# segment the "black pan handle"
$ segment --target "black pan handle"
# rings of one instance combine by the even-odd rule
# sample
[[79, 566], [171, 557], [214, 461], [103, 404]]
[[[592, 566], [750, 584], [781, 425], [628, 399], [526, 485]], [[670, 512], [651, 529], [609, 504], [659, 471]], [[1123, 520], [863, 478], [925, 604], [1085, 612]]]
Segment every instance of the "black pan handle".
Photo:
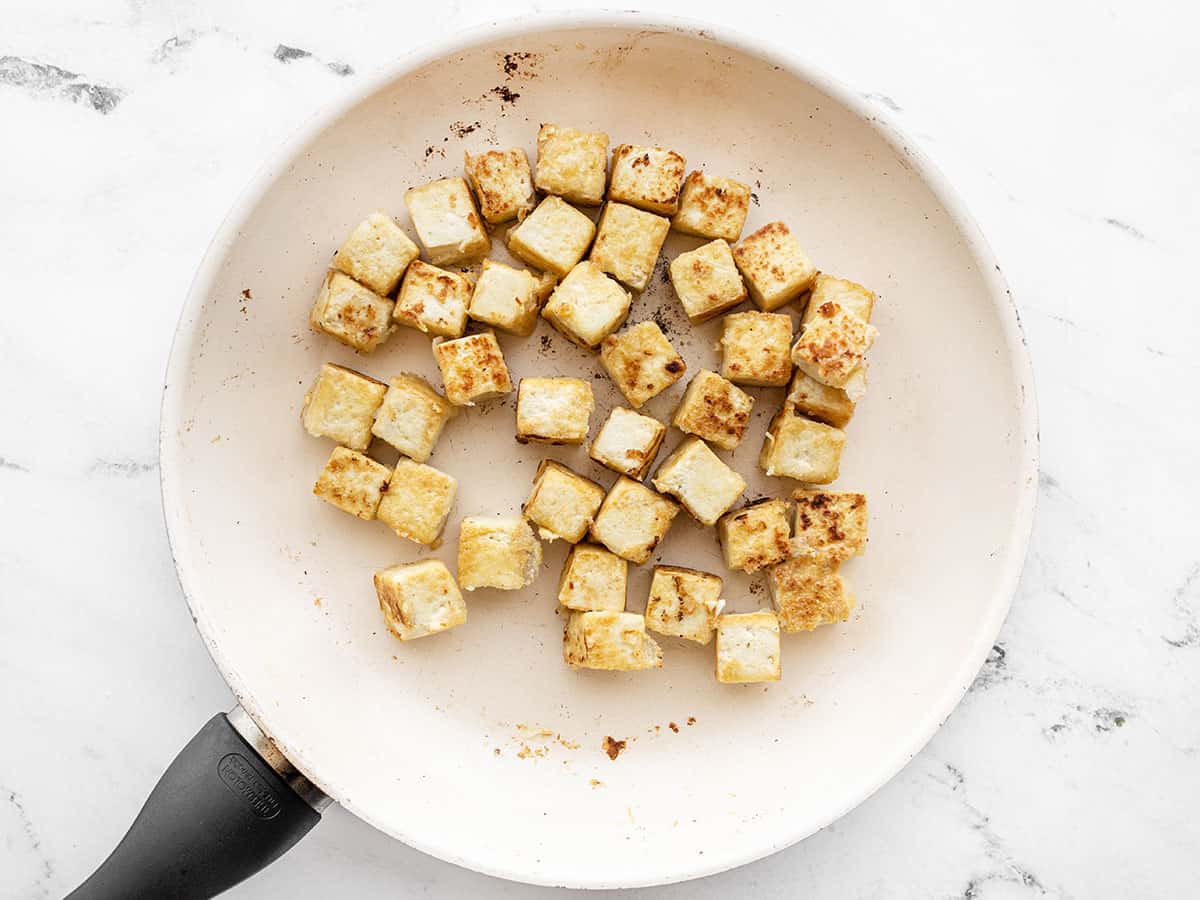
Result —
[[120, 844], [88, 880], [68, 896], [73, 900], [128, 900], [132, 898], [170, 898], [174, 900], [202, 900], [219, 894], [275, 861], [316, 825], [330, 800], [293, 769], [239, 706], [230, 715], [216, 714], [189, 742], [164, 773]]

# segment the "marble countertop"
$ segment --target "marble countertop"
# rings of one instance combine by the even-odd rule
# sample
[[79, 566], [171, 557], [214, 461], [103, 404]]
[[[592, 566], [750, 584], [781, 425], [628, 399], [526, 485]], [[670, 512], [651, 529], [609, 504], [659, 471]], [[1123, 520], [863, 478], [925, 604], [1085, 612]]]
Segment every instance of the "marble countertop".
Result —
[[[1187, 283], [1200, 234], [1200, 58], [1195, 51], [1197, 12], [1163, 2], [964, 4], [944, 0], [918, 5], [849, 2], [784, 10], [786, 4], [693, 2], [683, 13], [762, 35], [796, 50], [890, 112], [943, 168], [965, 197], [1003, 262], [1021, 313], [1039, 384], [1043, 471], [1031, 553], [1010, 617], [973, 689], [929, 746], [880, 792], [821, 834], [759, 863], [688, 885], [629, 893], [657, 897], [934, 897], [983, 898], [1181, 896], [1194, 892], [1200, 786], [1200, 406], [1196, 399], [1200, 307]], [[208, 716], [233, 704], [193, 627], [177, 586], [161, 519], [156, 456], [159, 389], [179, 305], [209, 237], [263, 155], [313, 111], [407, 48], [501, 14], [532, 14], [550, 3], [448, 2], [432, 17], [380, 0], [315, 5], [184, 0], [8, 0], [0, 43], [0, 238], [6, 315], [0, 320], [0, 382], [5, 385], [0, 444], [0, 722], [0, 897], [59, 897], [91, 871], [127, 826], [165, 765]], [[553, 892], [492, 880], [418, 854], [335, 808], [285, 860], [231, 892], [234, 897], [534, 896]]]

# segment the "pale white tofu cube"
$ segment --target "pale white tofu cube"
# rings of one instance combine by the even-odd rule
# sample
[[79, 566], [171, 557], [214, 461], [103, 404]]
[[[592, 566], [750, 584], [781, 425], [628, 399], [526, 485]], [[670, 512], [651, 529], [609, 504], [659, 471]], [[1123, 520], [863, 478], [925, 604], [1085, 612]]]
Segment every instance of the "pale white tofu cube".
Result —
[[541, 545], [529, 524], [523, 517], [467, 516], [461, 521], [458, 548], [458, 578], [461, 588], [466, 591], [484, 588], [515, 590], [526, 587], [536, 579], [542, 560]]
[[616, 671], [632, 671], [662, 667], [662, 651], [655, 641], [646, 634], [644, 617], [638, 614], [612, 611], [574, 611], [569, 614], [564, 633], [564, 660], [572, 667]]
[[623, 144], [614, 148], [612, 156], [612, 169], [608, 194], [610, 201], [617, 201], [665, 216], [675, 215], [679, 207], [679, 195], [686, 169], [685, 157], [672, 150], [657, 147]]
[[531, 169], [525, 151], [519, 148], [502, 150], [489, 150], [474, 156], [465, 152], [465, 171], [478, 200], [481, 214], [488, 223], [499, 224], [518, 218], [534, 207], [535, 197]]
[[672, 284], [690, 321], [694, 324], [702, 323], [746, 301], [747, 293], [729, 246], [724, 240], [718, 239], [693, 250], [682, 253], [670, 263], [669, 273]]
[[724, 580], [716, 575], [688, 568], [672, 566], [656, 566], [653, 572], [645, 614], [647, 628], [664, 635], [679, 637], [704, 645], [711, 642], [717, 619], [726, 604], [720, 597]]
[[332, 363], [324, 363], [304, 399], [302, 423], [306, 431], [314, 437], [328, 437], [350, 449], [365, 450], [370, 443], [371, 429], [375, 414], [383, 400], [387, 385], [361, 373]]
[[682, 188], [679, 209], [672, 219], [672, 227], [681, 233], [708, 238], [720, 238], [730, 242], [738, 241], [747, 216], [751, 195], [750, 186], [731, 179], [708, 175], [700, 171], [693, 171], [687, 177]]
[[697, 436], [724, 450], [737, 449], [744, 437], [754, 404], [753, 397], [716, 373], [708, 370], [702, 370], [694, 376], [672, 416], [672, 424], [685, 433]]
[[414, 461], [423, 462], [429, 458], [447, 421], [456, 414], [457, 410], [422, 377], [406, 373], [392, 379], [371, 429], [373, 435], [386, 442]]
[[862, 493], [809, 490], [797, 490], [792, 493], [795, 504], [795, 535], [792, 542], [792, 553], [797, 556], [837, 561], [864, 554], [867, 542], [868, 513], [866, 496]]
[[523, 508], [524, 516], [538, 528], [538, 534], [544, 540], [562, 539], [572, 544], [577, 543], [586, 535], [605, 497], [605, 491], [599, 484], [576, 473], [564, 465], [551, 460], [543, 460], [537, 470], [530, 495]]
[[855, 606], [855, 599], [848, 591], [844, 581], [838, 573], [839, 562], [809, 557], [796, 557], [774, 567], [769, 571], [768, 586], [782, 629], [787, 632], [810, 631], [820, 626], [848, 620]]
[[441, 373], [447, 398], [456, 406], [470, 406], [512, 392], [513, 386], [498, 342], [493, 332], [483, 332], [448, 341], [434, 341], [433, 352]]
[[448, 271], [416, 259], [409, 267], [403, 279], [393, 314], [395, 322], [433, 336], [454, 338], [462, 336], [465, 330], [468, 304], [473, 290], [473, 281], [464, 274]]
[[625, 285], [637, 291], [644, 291], [653, 273], [657, 259], [670, 227], [669, 219], [620, 203], [608, 202], [602, 211], [589, 257], [602, 270], [611, 274]]
[[628, 562], [602, 547], [593, 544], [581, 543], [573, 546], [565, 562], [560, 580], [558, 598], [560, 605], [569, 610], [594, 611], [623, 611], [626, 604], [628, 569]]
[[468, 307], [468, 315], [473, 319], [506, 332], [520, 336], [528, 336], [535, 328], [540, 307], [540, 279], [528, 270], [514, 268], [489, 260], [485, 260]]
[[746, 481], [727, 465], [700, 438], [690, 437], [685, 439], [661, 465], [651, 482], [658, 491], [676, 497], [692, 516], [705, 525], [713, 525], [733, 505], [746, 489]]
[[537, 162], [534, 185], [543, 193], [557, 195], [584, 206], [597, 206], [603, 201], [606, 187], [608, 135], [602, 132], [588, 132], [552, 124], [541, 124], [537, 136]]
[[781, 673], [780, 625], [775, 613], [769, 610], [760, 610], [752, 613], [729, 614], [719, 617], [716, 626], [716, 677], [719, 682], [729, 684], [762, 682], [779, 680]]
[[785, 406], [792, 406], [805, 415], [838, 428], [844, 428], [853, 416], [855, 404], [845, 389], [835, 388], [822, 384], [801, 370], [796, 369], [785, 402]]
[[753, 301], [764, 311], [772, 311], [795, 299], [811, 287], [817, 275], [817, 270], [785, 223], [776, 221], [764, 226], [745, 238], [732, 253]]
[[405, 192], [405, 202], [414, 226], [430, 260], [435, 265], [442, 266], [473, 261], [486, 255], [490, 249], [490, 240], [465, 179], [456, 177], [441, 179]]
[[333, 451], [313, 487], [313, 494], [345, 512], [365, 520], [374, 519], [391, 474], [388, 468], [359, 452], [338, 446]]
[[363, 353], [371, 352], [384, 342], [394, 329], [391, 320], [394, 305], [392, 300], [380, 296], [343, 273], [331, 270], [327, 274], [310, 315], [311, 327]]
[[454, 502], [457, 490], [457, 480], [448, 474], [430, 466], [402, 458], [396, 465], [377, 512], [377, 517], [400, 537], [428, 546], [437, 545]]
[[816, 280], [801, 326], [799, 335], [792, 349], [792, 361], [802, 370], [819, 382], [837, 388], [846, 388], [853, 378], [861, 374], [865, 388], [864, 358], [879, 333], [868, 321], [874, 302], [874, 295], [860, 284], [820, 274]]
[[392, 216], [376, 211], [370, 215], [354, 229], [334, 257], [332, 268], [346, 274], [378, 295], [387, 296], [395, 289], [406, 269], [419, 256], [419, 249]]
[[444, 631], [464, 623], [467, 618], [467, 606], [450, 572], [442, 562], [430, 559], [383, 569], [375, 572], [374, 581], [381, 610], [389, 630], [403, 642]]
[[570, 340], [589, 349], [597, 347], [605, 338], [617, 330], [627, 315], [631, 304], [631, 295], [591, 261], [582, 261], [575, 266], [555, 288], [541, 315]]
[[534, 211], [508, 232], [507, 239], [509, 250], [517, 257], [535, 268], [552, 273], [561, 279], [585, 256], [597, 229], [590, 218], [553, 194], [543, 199]]
[[676, 503], [634, 480], [621, 476], [610, 488], [591, 527], [591, 537], [619, 556], [637, 564], [645, 563], [666, 534], [680, 509]]
[[736, 384], [765, 387], [787, 386], [792, 370], [790, 351], [793, 331], [790, 317], [785, 314], [750, 311], [731, 314], [724, 318], [721, 342], [722, 358], [721, 376]]
[[549, 378], [524, 378], [519, 382], [516, 415], [516, 439], [523, 443], [531, 441], [555, 444], [580, 444], [586, 441], [594, 400], [592, 385], [580, 378], [553, 377]]
[[644, 478], [655, 458], [666, 432], [666, 426], [657, 420], [623, 407], [614, 407], [592, 443], [589, 454], [592, 459], [612, 470], [636, 480]]
[[777, 564], [789, 558], [791, 551], [788, 503], [777, 498], [760, 500], [726, 514], [717, 522], [717, 531], [726, 565], [731, 569], [751, 573]]
[[767, 475], [793, 478], [811, 484], [829, 484], [837, 478], [840, 465], [840, 457], [846, 441], [845, 431], [805, 418], [791, 406], [785, 406], [774, 418], [765, 437], [758, 464]]
[[600, 352], [601, 363], [613, 382], [634, 409], [640, 408], [643, 404], [671, 386], [683, 376], [686, 370], [686, 364], [654, 321], [645, 321], [603, 339]]

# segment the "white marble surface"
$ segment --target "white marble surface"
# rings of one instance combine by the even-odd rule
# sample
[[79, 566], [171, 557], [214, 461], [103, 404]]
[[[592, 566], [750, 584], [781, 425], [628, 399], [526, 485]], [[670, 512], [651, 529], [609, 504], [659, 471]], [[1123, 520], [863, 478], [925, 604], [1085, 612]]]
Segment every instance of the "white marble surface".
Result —
[[[799, 846], [732, 873], [636, 896], [1004, 897], [1176, 897], [1194, 894], [1200, 794], [1200, 409], [1199, 312], [1190, 276], [1200, 233], [1200, 57], [1195, 53], [1196, 12], [1173, 3], [939, 3], [913, 5], [848, 2], [781, 11], [786, 4], [697, 2], [677, 11], [754, 32], [797, 50], [894, 114], [959, 186], [1005, 265], [1035, 360], [1042, 420], [1043, 476], [1031, 554], [1011, 615], [977, 684], [932, 743], [892, 783], [838, 823]], [[4, 0], [0, 49], [0, 257], [4, 277], [0, 339], [0, 723], [0, 897], [59, 897], [85, 876], [124, 830], [165, 764], [209, 715], [231, 702], [195, 631], [177, 588], [161, 521], [155, 454], [161, 376], [180, 302], [211, 232], [264, 153], [318, 106], [409, 47], [492, 17], [549, 7], [541, 3], [449, 2], [434, 15], [407, 16], [396, 2], [291, 3]], [[238, 897], [530, 896], [554, 893], [489, 879], [421, 856], [337, 810], [283, 862], [232, 892]]]

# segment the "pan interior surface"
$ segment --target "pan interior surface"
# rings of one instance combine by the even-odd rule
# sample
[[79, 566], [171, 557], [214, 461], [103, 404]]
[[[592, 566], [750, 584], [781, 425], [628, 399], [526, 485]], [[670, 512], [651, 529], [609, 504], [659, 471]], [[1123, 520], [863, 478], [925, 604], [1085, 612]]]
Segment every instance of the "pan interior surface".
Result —
[[[499, 29], [452, 52], [417, 61], [316, 125], [237, 207], [202, 266], [177, 336], [164, 404], [162, 447], [165, 506], [181, 580], [209, 650], [242, 703], [300, 769], [356, 814], [412, 846], [474, 869], [533, 883], [605, 888], [673, 881], [721, 870], [780, 849], [832, 822], [898, 771], [945, 719], [975, 675], [1003, 620], [1019, 570], [1030, 520], [1035, 448], [1033, 398], [1019, 330], [990, 254], [935, 172], [845, 93], [789, 63], [695, 30], [619, 18], [566, 20], [536, 32]], [[837, 488], [867, 492], [871, 513], [870, 551], [844, 568], [859, 603], [849, 623], [784, 637], [782, 681], [770, 685], [723, 686], [713, 679], [713, 649], [665, 639], [662, 671], [616, 674], [569, 670], [561, 660], [562, 617], [554, 607], [564, 542], [547, 543], [541, 576], [528, 591], [474, 591], [466, 626], [404, 645], [386, 632], [371, 578], [380, 567], [432, 556], [454, 567], [458, 522], [462, 515], [519, 512], [539, 460], [548, 455], [607, 485], [615, 478], [587, 461], [586, 449], [515, 443], [512, 397], [466, 411], [450, 423], [430, 463], [458, 477], [461, 489], [442, 546], [432, 551], [401, 541], [379, 522], [359, 522], [312, 497], [311, 486], [333, 445], [306, 435], [297, 420], [304, 393], [322, 362], [335, 361], [383, 379], [414, 371], [441, 385], [426, 336], [406, 328], [368, 357], [309, 331], [307, 317], [332, 253], [353, 226], [375, 208], [397, 215], [412, 234], [402, 199], [406, 188], [462, 172], [463, 150], [532, 145], [541, 121], [607, 131], [612, 141], [676, 148], [693, 167], [748, 182], [756, 194], [744, 234], [776, 218], [787, 222], [822, 270], [861, 282], [878, 292], [869, 392], [852, 421]], [[513, 376], [581, 375], [596, 387], [592, 434], [619, 398], [593, 355], [574, 347], [543, 321], [530, 339], [499, 336]], [[728, 609], [745, 612], [770, 604], [762, 580], [725, 573], [715, 535], [681, 514], [654, 560], [725, 574]], [[628, 320], [658, 319], [692, 372], [719, 367], [719, 322], [689, 326], [660, 268]], [[753, 388], [755, 411], [747, 439], [727, 460], [751, 483], [745, 498], [789, 495], [795, 483], [762, 477], [755, 458], [784, 390]], [[643, 609], [650, 565], [631, 570], [629, 610]], [[665, 422], [686, 385], [686, 378], [647, 407]], [[703, 242], [672, 234], [663, 252], [668, 258]], [[607, 737], [626, 744], [615, 760], [602, 749]], [[682, 436], [673, 429], [659, 461]]]

